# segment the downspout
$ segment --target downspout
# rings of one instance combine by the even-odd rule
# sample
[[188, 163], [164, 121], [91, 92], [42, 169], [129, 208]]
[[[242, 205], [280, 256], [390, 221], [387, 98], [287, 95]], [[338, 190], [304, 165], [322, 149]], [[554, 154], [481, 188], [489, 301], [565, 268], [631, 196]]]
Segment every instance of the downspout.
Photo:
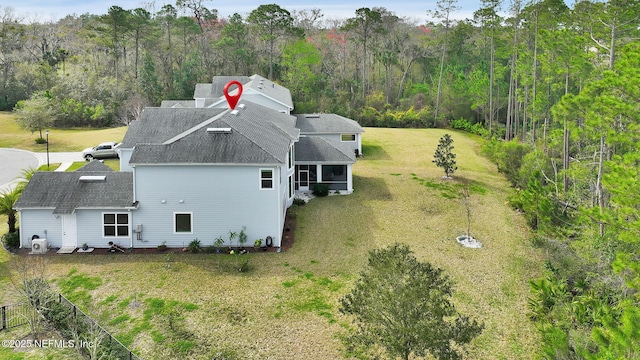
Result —
[[23, 229], [22, 222], [22, 214], [20, 210], [19, 212], [19, 222], [20, 232], [19, 230], [20, 236], [20, 247], [18, 248], [23, 248], [23, 232], [21, 230]]
[[[132, 177], [133, 187], [132, 191], [133, 199], [133, 204], [137, 204], [136, 189], [137, 185], [136, 180], [136, 170], [135, 165], [131, 165], [133, 171]], [[130, 219], [130, 224], [131, 229], [129, 233], [131, 238], [131, 243], [130, 248], [134, 249], [133, 248], [133, 237], [132, 233], [134, 221], [134, 218], [133, 211], [129, 210], [130, 214], [131, 214]]]
[[280, 182], [277, 187], [277, 191], [278, 207], [277, 211], [278, 215], [278, 224], [282, 224], [281, 228], [279, 225], [279, 230], [278, 239], [279, 237], [278, 247], [279, 249], [282, 245], [282, 231], [284, 228], [284, 221], [282, 211], [281, 201], [282, 201], [281, 191], [282, 187], [282, 171], [281, 167], [276, 167], [276, 168], [279, 173], [278, 175], [280, 179]]

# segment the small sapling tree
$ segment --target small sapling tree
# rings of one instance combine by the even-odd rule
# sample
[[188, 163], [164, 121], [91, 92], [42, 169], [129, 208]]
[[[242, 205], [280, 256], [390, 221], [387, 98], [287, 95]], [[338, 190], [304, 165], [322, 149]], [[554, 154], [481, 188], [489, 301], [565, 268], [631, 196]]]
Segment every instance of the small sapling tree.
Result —
[[466, 181], [461, 189], [460, 194], [464, 207], [465, 205], [466, 214], [467, 226], [466, 233], [467, 239], [471, 239], [470, 231], [471, 219], [471, 207], [469, 189], [469, 185]]
[[432, 162], [445, 171], [445, 177], [450, 178], [453, 173], [457, 170], [456, 160], [456, 154], [452, 153], [453, 147], [453, 139], [449, 134], [445, 134], [440, 138], [439, 143], [434, 154], [434, 159]]
[[377, 358], [383, 350], [392, 358], [426, 357], [430, 355], [442, 359], [460, 359], [462, 347], [482, 332], [483, 325], [458, 313], [451, 301], [453, 283], [442, 269], [436, 268], [425, 262], [419, 262], [407, 245], [396, 244], [385, 249], [370, 251], [368, 266], [361, 273], [352, 291], [341, 299], [340, 312], [353, 316], [358, 330], [347, 338], [348, 346], [368, 352], [372, 352], [371, 357]]

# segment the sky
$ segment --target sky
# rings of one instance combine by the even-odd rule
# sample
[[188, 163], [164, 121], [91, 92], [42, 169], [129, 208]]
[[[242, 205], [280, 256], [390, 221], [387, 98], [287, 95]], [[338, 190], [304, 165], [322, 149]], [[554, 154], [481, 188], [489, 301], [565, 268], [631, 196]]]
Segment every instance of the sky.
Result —
[[[260, 5], [275, 3], [289, 11], [318, 8], [322, 10], [324, 20], [335, 19], [345, 19], [355, 16], [355, 10], [364, 7], [383, 7], [399, 16], [414, 20], [419, 24], [425, 23], [428, 18], [426, 11], [436, 9], [436, 0], [424, 0], [420, 1], [412, 0], [353, 0], [349, 1], [341, 0], [272, 0], [258, 1], [238, 0], [228, 1], [203, 1], [203, 5], [210, 9], [217, 9], [219, 17], [228, 17], [237, 12], [244, 17]], [[22, 0], [13, 2], [9, 5], [0, 5], [0, 13], [2, 8], [7, 6], [13, 9], [13, 13], [27, 22], [34, 21], [41, 22], [54, 21], [71, 14], [80, 15], [86, 13], [101, 15], [107, 13], [109, 7], [116, 5], [128, 10], [140, 7], [155, 12], [165, 4], [169, 3], [175, 6], [175, 0], [47, 0]], [[459, 9], [452, 17], [459, 20], [473, 17], [473, 12], [480, 8], [480, 0], [458, 0]]]

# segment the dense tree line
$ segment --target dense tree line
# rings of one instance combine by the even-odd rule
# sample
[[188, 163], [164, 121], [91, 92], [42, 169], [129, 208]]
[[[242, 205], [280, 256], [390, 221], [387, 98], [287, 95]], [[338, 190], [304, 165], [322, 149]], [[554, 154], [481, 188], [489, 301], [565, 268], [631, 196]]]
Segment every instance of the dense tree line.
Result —
[[517, 140], [487, 142], [485, 148], [518, 191], [510, 200], [513, 206], [522, 211], [534, 233], [532, 244], [546, 250], [547, 258], [544, 277], [531, 281], [532, 294], [528, 304], [531, 315], [542, 335], [544, 357], [550, 359], [636, 359], [640, 357], [640, 198], [640, 71], [640, 43], [623, 45], [616, 53], [615, 65], [608, 61], [602, 64], [607, 68], [598, 76], [584, 83], [577, 94], [568, 93], [550, 108], [552, 122], [535, 144]]
[[463, 118], [483, 126], [508, 140], [514, 138], [533, 140], [544, 136], [556, 126], [551, 109], [565, 94], [575, 94], [592, 79], [599, 77], [603, 69], [614, 68], [619, 48], [638, 36], [637, 7], [634, 1], [580, 2], [571, 10], [560, 0], [535, 1], [525, 4], [518, 0], [507, 3], [485, 0], [472, 19], [452, 21], [457, 6], [455, 0], [441, 0], [434, 9], [426, 9], [435, 21], [419, 25], [384, 8], [363, 8], [355, 10], [353, 17], [345, 19], [325, 19], [320, 9], [311, 9], [291, 12], [275, 4], [260, 5], [245, 18], [238, 14], [220, 19], [216, 10], [205, 8], [201, 0], [178, 0], [175, 5], [164, 5], [161, 9], [111, 7], [106, 14], [69, 15], [55, 22], [29, 22], [16, 16], [10, 7], [0, 8], [0, 110], [12, 110], [21, 100], [47, 98], [55, 111], [54, 122], [56, 126], [109, 125], [118, 122], [127, 123], [144, 105], [156, 105], [163, 99], [191, 99], [195, 82], [209, 82], [214, 75], [263, 74], [291, 89], [298, 112], [334, 112], [356, 119], [365, 125], [408, 127], [442, 126], [451, 120]]
[[491, 138], [484, 148], [518, 190], [511, 202], [523, 212], [534, 232], [533, 244], [550, 250], [546, 276], [532, 281], [531, 313], [544, 337], [543, 350], [547, 358], [636, 358], [640, 356], [640, 258], [639, 156], [640, 88], [639, 4], [638, 0], [580, 1], [571, 9], [562, 0], [520, 1], [483, 0], [471, 20], [451, 20], [457, 8], [455, 0], [441, 0], [430, 12], [433, 22], [419, 25], [383, 8], [360, 8], [348, 19], [325, 19], [319, 8], [290, 12], [275, 4], [259, 6], [245, 18], [238, 14], [223, 18], [197, 0], [181, 0], [158, 9], [124, 9], [113, 5], [105, 15], [69, 15], [55, 22], [25, 22], [8, 7], [0, 8], [0, 110], [17, 109], [18, 115], [40, 122], [24, 126], [35, 131], [44, 126], [108, 126], [133, 120], [145, 105], [157, 105], [163, 99], [191, 99], [196, 82], [209, 82], [213, 76], [263, 74], [291, 89], [297, 112], [330, 112], [348, 116], [367, 126], [410, 127], [454, 126]]

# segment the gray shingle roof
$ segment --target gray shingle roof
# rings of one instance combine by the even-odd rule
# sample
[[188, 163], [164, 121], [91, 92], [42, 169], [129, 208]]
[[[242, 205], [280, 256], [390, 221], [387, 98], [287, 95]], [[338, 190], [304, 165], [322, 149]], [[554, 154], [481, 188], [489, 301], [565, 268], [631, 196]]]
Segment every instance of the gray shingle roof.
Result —
[[316, 133], [331, 134], [354, 133], [363, 133], [364, 131], [362, 127], [355, 121], [339, 115], [333, 114], [298, 114], [300, 115], [295, 115], [297, 119], [296, 125], [300, 130], [301, 134]]
[[165, 108], [194, 108], [195, 106], [195, 100], [163, 100], [160, 107]]
[[229, 82], [235, 80], [240, 82], [243, 86], [247, 83], [251, 81], [251, 78], [244, 76], [214, 76], [212, 82], [212, 83], [201, 84], [197, 84], [194, 93], [194, 99], [199, 98], [212, 99], [216, 99], [224, 96], [223, 90], [225, 85]]
[[301, 137], [295, 145], [295, 158], [296, 162], [323, 163], [355, 163], [356, 159], [354, 151], [349, 145], [339, 142], [317, 136], [310, 136], [306, 137]]
[[255, 74], [250, 77], [242, 76], [215, 76], [211, 84], [196, 84], [196, 88], [194, 92], [194, 99], [206, 99], [205, 107], [224, 100], [224, 95], [223, 90], [225, 85], [230, 81], [235, 80], [240, 82], [245, 89], [250, 88], [259, 93], [265, 96], [283, 104], [293, 110], [293, 103], [290, 91], [286, 88], [257, 74]]
[[88, 163], [75, 171], [80, 173], [87, 172], [113, 172], [113, 170], [107, 166], [102, 162], [97, 160], [93, 160]]
[[[276, 164], [285, 163], [290, 144], [298, 140], [299, 132], [294, 126], [295, 120], [293, 116], [287, 115], [251, 102], [243, 102], [244, 108], [240, 105], [235, 113], [228, 110], [217, 109], [218, 115], [204, 120], [171, 139], [161, 139], [161, 141], [143, 143], [136, 146], [130, 160], [130, 164], [175, 164], [179, 163], [194, 164]], [[232, 128], [230, 133], [208, 133], [206, 128]]]
[[[131, 207], [133, 202], [133, 172], [114, 172], [98, 161], [92, 161], [84, 167], [74, 172], [36, 172], [29, 182], [15, 205], [15, 209], [36, 208], [52, 208], [54, 214], [72, 214], [76, 208], [90, 208], [107, 209]], [[105, 176], [105, 181], [80, 181], [80, 176]]]
[[259, 75], [255, 74], [251, 77], [252, 81], [245, 85], [271, 98], [288, 106], [293, 110], [293, 103], [290, 91], [289, 89], [278, 84]]
[[205, 108], [146, 108], [143, 112], [140, 120], [131, 122], [122, 142], [121, 148], [132, 148], [138, 144], [159, 144], [181, 133], [186, 130], [211, 118], [225, 111], [225, 109]]

